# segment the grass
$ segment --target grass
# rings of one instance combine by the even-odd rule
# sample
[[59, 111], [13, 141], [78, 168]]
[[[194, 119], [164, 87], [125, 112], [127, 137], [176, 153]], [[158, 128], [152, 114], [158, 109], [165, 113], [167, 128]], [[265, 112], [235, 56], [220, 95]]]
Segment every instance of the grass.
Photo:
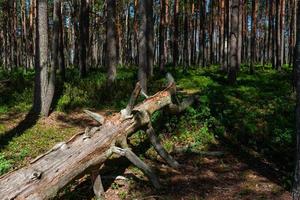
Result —
[[[216, 66], [209, 68], [198, 68], [190, 69], [185, 75], [179, 71], [173, 73], [179, 89], [179, 98], [183, 98], [188, 94], [196, 92], [199, 96], [199, 103], [190, 108], [182, 115], [170, 116], [157, 112], [152, 118], [155, 129], [160, 130], [160, 136], [167, 150], [172, 151], [173, 146], [185, 146], [197, 150], [204, 150], [211, 144], [223, 137], [229, 138], [232, 142], [244, 145], [256, 151], [265, 158], [277, 163], [285, 170], [291, 174], [292, 170], [295, 135], [294, 118], [295, 94], [291, 86], [291, 69], [285, 68], [281, 73], [268, 68], [262, 69], [258, 67], [256, 73], [252, 75], [248, 73], [246, 69], [242, 68], [238, 76], [237, 84], [232, 86], [227, 84], [225, 75]], [[57, 101], [56, 110], [67, 113], [85, 108], [119, 110], [125, 106], [136, 81], [136, 68], [128, 69], [118, 69], [117, 81], [113, 87], [107, 89], [105, 73], [101, 71], [92, 71], [85, 79], [80, 79], [76, 70], [70, 70], [67, 74], [67, 80], [59, 90]], [[47, 150], [56, 143], [67, 139], [80, 129], [71, 124], [67, 126], [52, 126], [41, 120], [18, 136], [14, 137], [7, 145], [0, 147], [0, 175], [12, 169], [25, 165], [30, 159]], [[18, 121], [9, 122], [1, 119], [16, 113], [26, 113], [31, 107], [33, 88], [33, 72], [15, 72], [8, 74], [0, 70], [0, 81], [9, 76], [11, 80], [8, 85], [0, 86], [0, 135], [6, 134]], [[161, 75], [156, 75], [151, 82], [150, 95], [158, 90], [165, 81]], [[147, 138], [141, 131], [131, 137], [132, 143], [136, 145]], [[147, 154], [155, 158], [154, 151], [150, 149]], [[291, 178], [287, 177], [287, 183]]]

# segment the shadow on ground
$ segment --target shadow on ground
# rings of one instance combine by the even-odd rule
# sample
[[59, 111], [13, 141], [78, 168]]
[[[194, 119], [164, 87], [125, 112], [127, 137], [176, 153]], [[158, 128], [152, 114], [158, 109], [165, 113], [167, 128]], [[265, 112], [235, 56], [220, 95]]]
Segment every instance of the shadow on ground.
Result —
[[0, 150], [4, 148], [13, 138], [21, 135], [28, 129], [29, 129], [35, 125], [39, 118], [39, 115], [36, 114], [31, 110], [19, 124], [13, 128], [11, 130], [7, 131], [0, 135]]

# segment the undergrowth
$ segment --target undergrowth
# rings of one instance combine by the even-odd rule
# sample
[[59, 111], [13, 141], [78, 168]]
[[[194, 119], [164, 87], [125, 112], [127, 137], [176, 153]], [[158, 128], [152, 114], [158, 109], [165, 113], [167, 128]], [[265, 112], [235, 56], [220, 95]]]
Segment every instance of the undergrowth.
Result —
[[[239, 72], [237, 84], [233, 85], [227, 84], [226, 75], [219, 71], [219, 67], [215, 66], [210, 68], [192, 68], [185, 74], [179, 69], [173, 72], [178, 88], [179, 99], [182, 99], [191, 94], [199, 95], [198, 103], [189, 108], [182, 115], [170, 116], [158, 111], [152, 118], [154, 127], [159, 133], [164, 145], [168, 151], [172, 151], [175, 146], [182, 146], [201, 151], [205, 149], [216, 142], [216, 138], [226, 137], [233, 143], [241, 144], [254, 150], [270, 161], [277, 163], [284, 170], [291, 174], [292, 170], [295, 142], [294, 112], [295, 104], [295, 94], [290, 84], [291, 69], [285, 67], [283, 71], [278, 72], [266, 66], [263, 70], [259, 65], [255, 74], [249, 74], [246, 66]], [[80, 79], [76, 70], [69, 70], [67, 74], [67, 80], [58, 90], [56, 111], [70, 112], [76, 109], [90, 108], [99, 110], [105, 108], [117, 111], [126, 106], [137, 79], [137, 68], [127, 69], [123, 68], [118, 70], [117, 82], [112, 86], [108, 87], [106, 83], [105, 72], [94, 70], [86, 78]], [[64, 140], [74, 133], [74, 129], [70, 128], [63, 132], [56, 128], [49, 127], [45, 124], [37, 124], [11, 140], [5, 147], [1, 147], [0, 155], [0, 175], [13, 167], [23, 165], [28, 157], [33, 157], [46, 150], [52, 145], [58, 141]], [[15, 112], [25, 112], [29, 110], [32, 101], [34, 72], [30, 71], [26, 73], [20, 72], [14, 72], [10, 74], [0, 71], [0, 81], [9, 76], [10, 82], [6, 85], [0, 87], [0, 117]], [[167, 84], [162, 74], [156, 74], [150, 82], [149, 94], [153, 94]], [[132, 135], [131, 142], [136, 145], [147, 138], [142, 132]], [[0, 124], [0, 135], [6, 133], [10, 126]], [[146, 153], [152, 156], [154, 151], [150, 150]]]

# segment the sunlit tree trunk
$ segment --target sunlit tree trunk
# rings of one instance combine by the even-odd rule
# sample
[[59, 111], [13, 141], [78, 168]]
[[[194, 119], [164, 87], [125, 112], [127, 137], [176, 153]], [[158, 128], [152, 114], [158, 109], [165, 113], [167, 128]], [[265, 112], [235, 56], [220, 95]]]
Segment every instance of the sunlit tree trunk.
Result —
[[257, 16], [258, 0], [253, 0], [252, 3], [252, 20], [251, 37], [251, 58], [250, 73], [254, 73], [254, 69], [256, 60], [256, 50], [257, 52], [256, 45], [256, 38], [257, 20]]
[[36, 33], [36, 59], [35, 68], [36, 72], [35, 79], [34, 107], [35, 112], [44, 116], [48, 116], [50, 111], [51, 104], [53, 99], [55, 87], [55, 69], [52, 65], [49, 70], [48, 52], [48, 21], [47, 10], [48, 4], [47, 0], [38, 0], [37, 2]]
[[237, 75], [237, 71], [239, 67], [238, 64], [238, 29], [239, 31], [238, 24], [239, 4], [239, 0], [231, 0], [231, 11], [230, 20], [231, 24], [230, 37], [230, 63], [228, 71], [228, 79], [229, 83], [234, 84], [236, 81]]

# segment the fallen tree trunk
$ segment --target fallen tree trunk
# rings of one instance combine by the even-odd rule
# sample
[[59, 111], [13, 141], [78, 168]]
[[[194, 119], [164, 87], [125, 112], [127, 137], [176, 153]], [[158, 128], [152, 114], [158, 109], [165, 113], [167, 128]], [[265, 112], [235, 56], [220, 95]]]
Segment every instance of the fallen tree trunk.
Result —
[[[176, 90], [173, 81], [166, 89], [155, 94], [133, 108], [133, 105], [140, 91], [140, 86], [138, 84], [125, 111], [116, 114], [110, 118], [104, 120], [101, 116], [97, 117], [95, 113], [91, 115], [95, 120], [100, 119], [103, 124], [99, 127], [95, 127], [91, 129], [87, 129], [85, 133], [81, 133], [74, 136], [68, 141], [57, 144], [51, 150], [35, 159], [27, 166], [18, 170], [8, 173], [0, 178], [0, 193], [2, 198], [7, 199], [47, 199], [55, 197], [61, 189], [73, 180], [87, 173], [92, 173], [95, 193], [98, 197], [103, 190], [100, 175], [95, 174], [100, 165], [114, 153], [125, 156], [136, 165], [144, 171], [156, 188], [160, 187], [158, 180], [152, 170], [131, 151], [127, 146], [127, 136], [141, 129], [148, 130], [151, 123], [151, 116], [154, 112], [166, 107], [169, 107], [173, 114], [174, 110], [182, 111], [182, 105], [174, 105], [172, 102], [172, 93]], [[180, 166], [166, 152], [161, 150], [161, 145], [156, 144], [160, 140], [156, 140], [154, 132], [150, 126], [151, 139], [162, 157], [169, 163], [173, 163], [173, 167]], [[179, 106], [178, 110], [175, 106]], [[185, 103], [184, 107], [188, 106]]]

